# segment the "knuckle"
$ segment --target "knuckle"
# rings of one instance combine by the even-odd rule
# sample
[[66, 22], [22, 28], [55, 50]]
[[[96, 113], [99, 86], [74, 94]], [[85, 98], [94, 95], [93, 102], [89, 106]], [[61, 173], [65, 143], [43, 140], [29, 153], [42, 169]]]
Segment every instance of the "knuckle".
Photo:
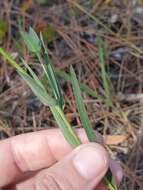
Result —
[[70, 190], [73, 190], [72, 186], [68, 184], [66, 179], [65, 179], [61, 176], [60, 175], [56, 175], [56, 176], [55, 178], [55, 173], [45, 173], [45, 174], [39, 177], [38, 175], [37, 178], [35, 180], [34, 186], [34, 190], [68, 190], [66, 189]]
[[16, 168], [21, 172], [22, 172], [26, 171], [28, 167], [28, 163], [27, 163], [24, 155], [20, 148], [19, 149], [16, 145], [15, 147], [15, 141], [14, 143], [12, 139], [10, 142], [10, 144], [11, 148], [10, 148], [13, 160], [13, 162]]

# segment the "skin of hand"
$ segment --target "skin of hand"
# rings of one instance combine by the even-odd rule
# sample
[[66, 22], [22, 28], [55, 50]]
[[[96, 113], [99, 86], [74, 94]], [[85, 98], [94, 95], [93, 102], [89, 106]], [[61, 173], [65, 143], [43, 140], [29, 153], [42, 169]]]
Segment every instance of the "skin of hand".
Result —
[[[116, 162], [109, 158], [109, 156], [105, 149], [100, 144], [94, 143], [88, 143], [88, 141], [84, 130], [80, 129], [76, 131], [81, 140], [82, 140], [83, 144], [76, 149], [72, 150], [71, 146], [67, 143], [59, 129], [52, 129], [26, 134], [20, 135], [4, 140], [0, 141], [0, 187], [2, 187], [6, 190], [82, 190], [105, 190], [107, 189], [103, 182], [101, 182], [107, 171], [109, 166], [113, 174], [118, 185], [121, 181], [122, 177], [122, 170]], [[97, 136], [97, 141], [102, 143], [102, 139], [98, 133]]]

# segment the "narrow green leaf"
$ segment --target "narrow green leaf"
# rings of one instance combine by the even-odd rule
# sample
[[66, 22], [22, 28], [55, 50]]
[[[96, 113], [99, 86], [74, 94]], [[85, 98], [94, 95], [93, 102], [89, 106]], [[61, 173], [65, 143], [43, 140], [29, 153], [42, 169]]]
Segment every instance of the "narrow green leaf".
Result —
[[80, 139], [78, 137], [70, 125], [66, 119], [64, 114], [62, 110], [59, 106], [52, 106], [51, 109], [52, 112], [56, 121], [57, 121], [57, 123], [63, 134], [65, 138], [69, 143], [72, 147], [76, 147], [80, 145], [81, 143]]
[[117, 190], [118, 189], [116, 184], [114, 176], [113, 176], [111, 171], [109, 168], [108, 170], [105, 177], [104, 176], [104, 180], [106, 184], [109, 189], [110, 190]]
[[34, 72], [30, 67], [25, 61], [25, 60], [22, 59], [22, 61], [24, 65], [28, 70], [31, 75], [37, 84], [43, 89], [45, 89], [44, 85], [42, 83]]
[[[44, 49], [44, 63], [46, 64], [42, 64], [43, 69], [50, 85], [53, 92], [53, 94], [58, 102], [61, 108], [63, 109], [64, 105], [64, 98], [61, 91], [61, 88], [57, 79], [57, 77], [55, 73], [55, 70], [51, 61], [48, 55], [48, 52], [45, 46], [43, 39], [42, 34], [40, 34], [40, 37], [42, 45]], [[39, 59], [40, 60], [41, 60], [40, 55], [38, 55]]]
[[106, 71], [105, 64], [105, 44], [99, 36], [97, 40], [97, 41], [99, 49], [99, 56], [100, 64], [101, 72], [101, 76], [103, 84], [103, 85], [105, 92], [106, 101], [107, 105], [112, 107], [113, 103], [112, 105], [111, 89], [111, 85], [110, 87], [111, 82], [108, 74]]
[[18, 71], [19, 75], [24, 79], [29, 86], [33, 92], [44, 105], [48, 106], [52, 106], [56, 105], [56, 101], [47, 93], [45, 89], [44, 89], [30, 76], [26, 73], [24, 73], [20, 71]]
[[29, 31], [28, 33], [23, 31], [20, 31], [22, 37], [24, 41], [27, 46], [29, 51], [33, 53], [37, 54], [41, 52], [41, 43], [39, 38], [35, 31], [34, 31], [30, 26]]
[[51, 87], [53, 90], [54, 95], [57, 100], [58, 101], [61, 108], [63, 108], [64, 104], [64, 100], [61, 90], [60, 86], [55, 74], [53, 66], [50, 59], [49, 58], [46, 52], [44, 55], [44, 59], [46, 64], [45, 67], [46, 65], [46, 70], [47, 72], [45, 73], [47, 77]]
[[0, 53], [3, 57], [5, 59], [16, 69], [21, 72], [26, 73], [24, 69], [16, 63], [16, 62], [9, 53], [8, 53], [2, 48], [0, 48]]
[[75, 98], [78, 112], [79, 112], [81, 122], [85, 130], [88, 137], [89, 141], [94, 142], [95, 142], [96, 138], [96, 136], [92, 127], [86, 111], [85, 104], [84, 106], [83, 100], [82, 98], [80, 89], [78, 81], [76, 77], [76, 75], [72, 67], [70, 69], [71, 77], [72, 81], [73, 91]]
[[104, 180], [106, 184], [109, 189], [110, 190], [117, 190], [117, 186], [116, 186], [115, 182], [113, 182], [107, 179], [109, 178], [105, 177], [104, 176]]

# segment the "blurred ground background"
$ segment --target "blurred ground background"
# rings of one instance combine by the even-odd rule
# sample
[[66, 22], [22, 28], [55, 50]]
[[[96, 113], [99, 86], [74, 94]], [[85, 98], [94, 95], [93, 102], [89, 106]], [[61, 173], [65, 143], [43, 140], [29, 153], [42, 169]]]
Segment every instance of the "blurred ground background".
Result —
[[[106, 142], [109, 146], [109, 150], [112, 156], [119, 161], [123, 168], [125, 176], [122, 184], [120, 190], [143, 190], [143, 92], [143, 0], [49, 0], [29, 0], [25, 1], [15, 0], [0, 0], [0, 46], [4, 47], [16, 59], [22, 56], [30, 65], [39, 76], [42, 76], [40, 68], [35, 64], [36, 60], [32, 55], [28, 54], [27, 50], [21, 39], [19, 32], [19, 22], [22, 22], [22, 28], [26, 31], [30, 25], [38, 32], [42, 32], [46, 44], [47, 44], [50, 56], [56, 68], [61, 69], [67, 72], [70, 65], [72, 64], [76, 71], [79, 81], [89, 86], [96, 93], [90, 95], [84, 92], [83, 95], [93, 127], [106, 137]], [[56, 124], [48, 108], [44, 106], [35, 98], [30, 90], [13, 69], [7, 62], [0, 59], [0, 140], [11, 136], [32, 131], [41, 130], [47, 128], [55, 127]], [[71, 86], [63, 77], [59, 77], [63, 89], [66, 101], [65, 112], [69, 121], [76, 127], [81, 127], [77, 114]], [[105, 89], [102, 79], [102, 75], [99, 56], [99, 49], [97, 43], [97, 36], [100, 36], [105, 44], [106, 48], [105, 70], [110, 79], [108, 89]], [[105, 98], [110, 98], [111, 106], [107, 102]], [[107, 90], [110, 90], [110, 97], [106, 96]], [[101, 98], [94, 96], [97, 92]]]

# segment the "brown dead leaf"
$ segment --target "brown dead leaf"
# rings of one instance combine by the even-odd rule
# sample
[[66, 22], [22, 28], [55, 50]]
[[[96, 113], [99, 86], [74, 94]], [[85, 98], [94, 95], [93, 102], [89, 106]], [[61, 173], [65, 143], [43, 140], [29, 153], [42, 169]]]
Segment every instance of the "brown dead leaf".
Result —
[[104, 140], [105, 144], [110, 145], [117, 145], [125, 141], [129, 138], [129, 135], [106, 135], [105, 137], [104, 135]]

